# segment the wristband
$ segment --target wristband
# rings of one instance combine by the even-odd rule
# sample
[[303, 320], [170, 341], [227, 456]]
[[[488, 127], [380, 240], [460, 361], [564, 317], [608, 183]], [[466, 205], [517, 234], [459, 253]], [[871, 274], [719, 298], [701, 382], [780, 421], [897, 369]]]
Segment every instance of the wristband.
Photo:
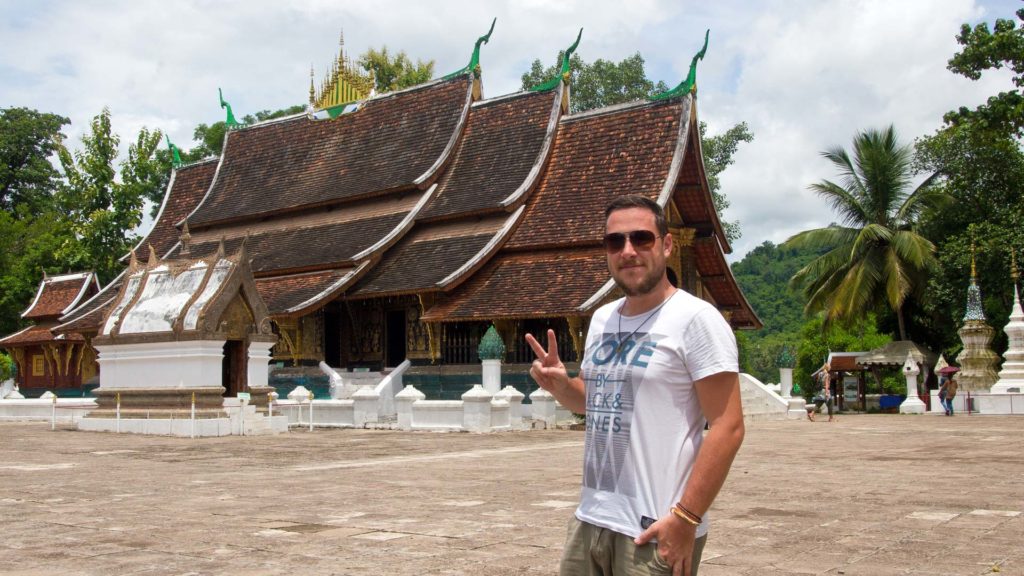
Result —
[[699, 526], [700, 521], [690, 517], [689, 515], [678, 508], [679, 507], [674, 506], [670, 510], [672, 514], [688, 523], [693, 526]]

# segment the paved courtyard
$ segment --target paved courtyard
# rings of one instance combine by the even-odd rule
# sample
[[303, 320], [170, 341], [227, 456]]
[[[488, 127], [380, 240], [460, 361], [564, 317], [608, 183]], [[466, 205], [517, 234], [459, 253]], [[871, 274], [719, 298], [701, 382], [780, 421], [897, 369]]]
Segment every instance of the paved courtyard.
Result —
[[[582, 433], [570, 431], [491, 434], [411, 433], [358, 430], [293, 431], [283, 436], [182, 439], [51, 430], [48, 424], [4, 423], [0, 427], [0, 574], [146, 574], [547, 575], [555, 572], [566, 525], [579, 493]], [[1021, 417], [849, 415], [834, 423], [798, 421], [749, 424], [745, 443], [728, 482], [712, 511], [713, 523], [701, 576], [794, 574], [939, 575], [1024, 574], [1024, 421]]]

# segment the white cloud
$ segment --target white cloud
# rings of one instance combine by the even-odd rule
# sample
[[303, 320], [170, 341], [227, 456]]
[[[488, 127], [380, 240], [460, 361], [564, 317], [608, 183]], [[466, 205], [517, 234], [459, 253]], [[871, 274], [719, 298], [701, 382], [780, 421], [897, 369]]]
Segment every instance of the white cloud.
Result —
[[683, 78], [707, 28], [711, 28], [711, 46], [699, 69], [700, 111], [714, 135], [741, 121], [748, 121], [756, 141], [742, 145], [734, 163], [722, 176], [723, 191], [733, 203], [725, 218], [741, 220], [744, 236], [734, 247], [737, 258], [764, 240], [779, 242], [799, 230], [827, 224], [833, 216], [806, 188], [807, 184], [835, 175], [817, 153], [829, 146], [847, 145], [857, 130], [894, 123], [906, 141], [937, 129], [943, 113], [960, 105], [973, 105], [1009, 85], [1006, 74], [990, 74], [977, 83], [955, 76], [944, 67], [957, 48], [955, 37], [961, 23], [1010, 16], [1020, 3], [1007, 0], [934, 0], [926, 4], [912, 0], [776, 0], [754, 3], [743, 0], [696, 1], [648, 0], [627, 3], [617, 0], [426, 2], [387, 0], [339, 3], [335, 0], [205, 2], [200, 0], [75, 2], [64, 0], [34, 3], [0, 0], [0, 106], [25, 106], [69, 116], [74, 124], [66, 131], [76, 141], [103, 106], [110, 106], [115, 130], [125, 146], [142, 126], [167, 132], [177, 144], [189, 147], [195, 125], [224, 119], [216, 95], [220, 86], [237, 116], [302, 103], [307, 99], [311, 63], [319, 78], [335, 54], [341, 28], [351, 56], [383, 45], [435, 63], [438, 76], [466, 65], [474, 42], [497, 16], [497, 29], [482, 54], [486, 95], [495, 96], [519, 90], [520, 76], [537, 57], [547, 65], [585, 29], [579, 52], [586, 59], [621, 59], [639, 51], [646, 58], [649, 76], [673, 86]]

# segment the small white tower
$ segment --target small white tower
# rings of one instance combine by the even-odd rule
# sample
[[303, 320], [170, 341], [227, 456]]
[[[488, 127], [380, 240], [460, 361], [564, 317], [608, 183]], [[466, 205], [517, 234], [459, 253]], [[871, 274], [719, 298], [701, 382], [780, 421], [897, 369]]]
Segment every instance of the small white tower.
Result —
[[997, 381], [990, 390], [992, 394], [1018, 393], [1024, 391], [1024, 315], [1017, 285], [1019, 277], [1014, 254], [1012, 260], [1012, 275], [1014, 287], [1014, 302], [1009, 321], [1004, 330], [1008, 338], [1008, 347], [1004, 355], [1004, 362]]

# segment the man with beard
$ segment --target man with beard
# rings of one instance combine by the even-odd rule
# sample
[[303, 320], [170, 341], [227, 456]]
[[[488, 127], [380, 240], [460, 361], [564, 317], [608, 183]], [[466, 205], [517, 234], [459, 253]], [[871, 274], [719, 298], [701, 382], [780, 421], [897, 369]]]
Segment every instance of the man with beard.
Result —
[[530, 375], [572, 412], [586, 414], [587, 425], [581, 502], [572, 520], [560, 566], [561, 575], [598, 575], [655, 574], [696, 576], [708, 528], [707, 511], [725, 480], [744, 435], [735, 338], [725, 319], [712, 305], [672, 286], [666, 276], [666, 262], [674, 247], [661, 206], [645, 197], [630, 195], [617, 198], [606, 208], [606, 233], [604, 237], [609, 273], [626, 296], [599, 309], [592, 317], [579, 377], [570, 377], [558, 355], [554, 332], [548, 330], [546, 350], [530, 333], [525, 338], [537, 355]]

